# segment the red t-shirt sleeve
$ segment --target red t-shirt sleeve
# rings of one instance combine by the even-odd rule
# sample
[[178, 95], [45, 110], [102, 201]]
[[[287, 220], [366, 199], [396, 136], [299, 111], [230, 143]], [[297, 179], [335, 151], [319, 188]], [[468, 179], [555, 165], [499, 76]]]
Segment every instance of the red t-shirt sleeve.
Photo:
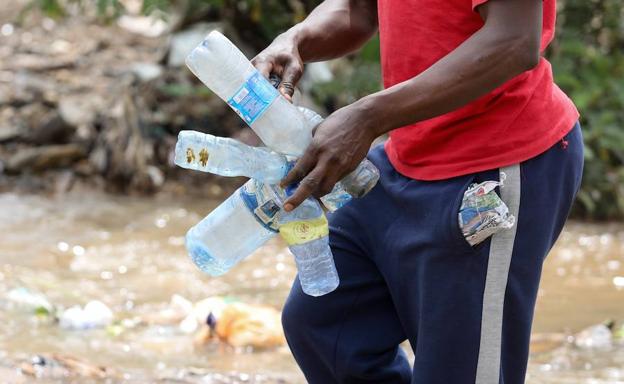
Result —
[[472, 7], [473, 11], [476, 11], [476, 7], [487, 2], [489, 0], [472, 0]]

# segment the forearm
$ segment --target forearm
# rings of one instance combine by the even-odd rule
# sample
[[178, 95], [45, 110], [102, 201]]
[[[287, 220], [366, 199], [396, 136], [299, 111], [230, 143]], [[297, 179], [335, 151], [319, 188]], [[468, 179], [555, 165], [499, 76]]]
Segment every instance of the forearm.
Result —
[[364, 98], [352, 105], [374, 119], [373, 129], [376, 136], [396, 128], [431, 118], [453, 111], [488, 93], [519, 74], [534, 67], [539, 59], [539, 39], [535, 39], [535, 33], [539, 34], [539, 30], [510, 36], [499, 32], [497, 24], [485, 26], [453, 51], [416, 77]]
[[297, 47], [304, 62], [321, 61], [343, 56], [360, 48], [375, 32], [377, 28], [377, 8], [375, 0], [327, 0], [322, 3], [303, 21], [280, 36], [280, 38], [291, 40]]

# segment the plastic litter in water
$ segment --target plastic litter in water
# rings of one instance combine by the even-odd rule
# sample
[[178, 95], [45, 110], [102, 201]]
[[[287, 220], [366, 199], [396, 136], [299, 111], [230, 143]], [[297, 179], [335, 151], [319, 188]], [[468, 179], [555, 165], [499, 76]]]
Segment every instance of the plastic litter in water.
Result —
[[82, 330], [94, 328], [102, 328], [112, 323], [113, 319], [113, 313], [108, 306], [100, 301], [94, 300], [87, 303], [84, 307], [78, 306], [71, 307], [62, 312], [59, 317], [59, 322], [61, 327], [67, 329]]

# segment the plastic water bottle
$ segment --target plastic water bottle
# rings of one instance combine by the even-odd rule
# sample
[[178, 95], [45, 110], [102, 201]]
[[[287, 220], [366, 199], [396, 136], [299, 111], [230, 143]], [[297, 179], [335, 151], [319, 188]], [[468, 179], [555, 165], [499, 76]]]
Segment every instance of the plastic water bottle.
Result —
[[376, 184], [379, 178], [379, 172], [375, 165], [367, 159], [364, 159], [355, 170], [350, 173], [335, 185], [331, 192], [320, 199], [324, 206], [332, 213], [343, 206], [353, 198], [360, 198], [367, 194]]
[[[233, 139], [217, 137], [195, 131], [180, 131], [175, 151], [175, 163], [181, 167], [226, 176], [244, 176], [256, 179], [268, 184], [277, 184], [288, 172], [294, 161], [289, 162], [286, 156], [271, 151], [266, 148], [248, 146]], [[372, 163], [365, 158], [356, 169], [336, 185], [332, 191], [321, 199], [326, 208], [332, 212], [343, 206], [354, 197], [361, 197], [373, 188], [379, 177], [378, 171]]]
[[280, 224], [279, 228], [280, 234], [287, 243], [291, 252], [294, 256], [302, 289], [307, 294], [313, 296], [320, 296], [335, 290], [339, 284], [339, 277], [335, 265], [328, 238], [329, 233], [327, 220], [319, 203], [312, 198], [307, 198], [299, 207], [288, 213], [284, 212], [279, 220]]
[[285, 156], [271, 151], [266, 148], [249, 146], [233, 139], [220, 137], [193, 131], [184, 130], [179, 133], [175, 151], [175, 164], [184, 168], [202, 171], [224, 176], [244, 176], [262, 181], [269, 184], [276, 184], [285, 176], [288, 170], [288, 162]]
[[212, 31], [201, 44], [194, 49], [187, 57], [186, 64], [195, 75], [218, 96], [229, 104], [240, 116], [258, 135], [267, 146], [278, 152], [299, 157], [311, 142], [313, 126], [310, 126], [305, 116], [292, 104], [283, 97], [279, 93], [268, 80], [260, 74], [240, 50], [230, 41], [218, 31]]
[[[322, 117], [309, 109], [297, 107], [285, 99], [275, 88], [271, 81], [262, 76], [240, 50], [229, 40], [218, 31], [213, 31], [186, 57], [186, 63], [190, 70], [208, 87], [231, 107], [256, 133], [269, 148], [278, 152], [296, 157], [300, 157], [311, 142], [313, 129], [323, 121]], [[379, 176], [375, 169], [374, 171], [358, 172], [360, 185], [356, 190], [370, 190], [376, 183]], [[364, 175], [375, 177], [365, 182], [361, 180]], [[374, 168], [373, 164], [368, 162], [366, 167]], [[353, 196], [362, 196], [366, 193], [359, 193]]]
[[[226, 176], [244, 176], [256, 179], [267, 184], [277, 184], [287, 173], [294, 162], [289, 162], [286, 156], [271, 151], [266, 148], [249, 146], [233, 139], [217, 137], [195, 131], [180, 131], [175, 151], [175, 163], [181, 167]], [[335, 186], [331, 193], [320, 199], [329, 211], [334, 211], [350, 201], [352, 197], [360, 197], [367, 193], [376, 183], [379, 177], [378, 169], [365, 158], [356, 169]]]
[[188, 231], [186, 237], [186, 246], [191, 258], [201, 271], [213, 276], [218, 276], [223, 274], [270, 239], [277, 235], [277, 228], [276, 216], [281, 210], [279, 203], [272, 189], [255, 180], [251, 179], [202, 220]]

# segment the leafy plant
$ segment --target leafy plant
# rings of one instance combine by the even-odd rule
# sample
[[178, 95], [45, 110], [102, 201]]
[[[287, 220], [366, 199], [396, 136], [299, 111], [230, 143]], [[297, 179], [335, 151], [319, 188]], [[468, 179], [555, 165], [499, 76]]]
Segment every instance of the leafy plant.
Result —
[[574, 101], [580, 111], [585, 143], [585, 166], [582, 185], [574, 211], [575, 216], [597, 219], [612, 219], [624, 217], [624, 15], [622, 11], [624, 4], [623, 0], [597, 0], [589, 2], [582, 0], [567, 0], [560, 5], [558, 36], [549, 53], [549, 57], [553, 65], [556, 82]]

